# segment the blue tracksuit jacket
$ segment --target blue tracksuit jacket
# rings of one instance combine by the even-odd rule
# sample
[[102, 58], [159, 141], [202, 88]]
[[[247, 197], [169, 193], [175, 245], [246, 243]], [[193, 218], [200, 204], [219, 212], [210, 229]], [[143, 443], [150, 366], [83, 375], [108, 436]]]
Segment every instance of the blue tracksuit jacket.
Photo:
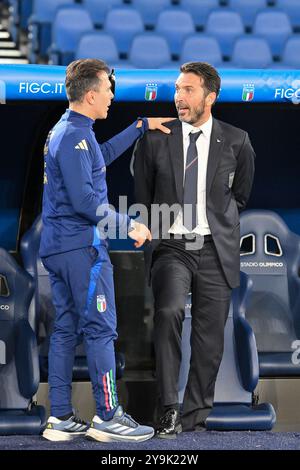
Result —
[[[83, 115], [68, 109], [50, 132], [45, 145], [44, 154], [45, 162], [43, 208], [43, 228], [40, 249], [40, 255], [43, 257], [101, 243], [97, 238], [96, 226], [101, 221], [101, 217], [96, 215], [97, 207], [108, 204], [106, 178], [106, 167], [124, 152], [148, 128], [146, 119], [143, 120], [143, 126], [137, 130], [135, 123], [102, 145], [97, 142], [92, 128], [94, 121]], [[113, 223], [120, 229], [125, 228], [130, 223], [127, 215], [119, 214], [110, 210], [109, 214]]]

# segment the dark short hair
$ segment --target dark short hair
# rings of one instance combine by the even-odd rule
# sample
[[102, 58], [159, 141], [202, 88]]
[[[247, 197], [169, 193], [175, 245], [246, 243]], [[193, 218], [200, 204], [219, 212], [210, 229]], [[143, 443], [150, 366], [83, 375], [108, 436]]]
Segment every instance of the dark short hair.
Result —
[[98, 76], [99, 72], [106, 72], [108, 75], [110, 71], [108, 66], [104, 61], [96, 59], [80, 59], [70, 63], [67, 67], [65, 83], [67, 96], [70, 102], [81, 102], [85, 94], [92, 89], [97, 90], [101, 80]]
[[181, 65], [180, 70], [182, 73], [193, 73], [203, 79], [203, 85], [207, 92], [207, 94], [211, 92], [215, 92], [218, 98], [220, 90], [221, 84], [221, 80], [219, 75], [216, 69], [211, 65], [205, 62], [189, 62]]

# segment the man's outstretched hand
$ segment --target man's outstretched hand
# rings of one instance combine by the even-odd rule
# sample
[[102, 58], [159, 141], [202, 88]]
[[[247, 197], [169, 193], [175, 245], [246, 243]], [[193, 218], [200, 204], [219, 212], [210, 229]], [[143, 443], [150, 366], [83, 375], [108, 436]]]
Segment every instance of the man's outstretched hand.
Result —
[[153, 118], [148, 117], [147, 119], [148, 119], [149, 130], [155, 130], [157, 129], [167, 134], [169, 134], [171, 133], [170, 129], [169, 129], [163, 125], [164, 123], [169, 122], [177, 118], [168, 117], [166, 118]]
[[128, 234], [128, 235], [131, 239], [136, 240], [134, 244], [136, 248], [140, 248], [145, 242], [147, 240], [151, 241], [152, 237], [151, 233], [147, 227], [143, 224], [139, 223], [135, 221], [134, 230], [131, 230]]

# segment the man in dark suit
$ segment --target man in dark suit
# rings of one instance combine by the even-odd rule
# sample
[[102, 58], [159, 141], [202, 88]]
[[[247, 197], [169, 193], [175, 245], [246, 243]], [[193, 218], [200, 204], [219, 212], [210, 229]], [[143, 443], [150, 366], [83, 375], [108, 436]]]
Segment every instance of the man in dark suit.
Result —
[[[239, 212], [244, 209], [250, 193], [254, 174], [254, 153], [247, 132], [212, 118], [211, 109], [218, 96], [220, 88], [220, 78], [216, 70], [207, 63], [196, 62], [184, 64], [176, 82], [175, 101], [179, 119], [167, 124], [172, 133], [168, 135], [155, 131], [144, 135], [137, 148], [134, 165], [136, 200], [147, 207], [153, 239], [145, 254], [146, 267], [151, 276], [155, 304], [154, 337], [158, 386], [164, 411], [157, 430], [157, 437], [172, 438], [182, 430], [205, 430], [205, 422], [213, 403], [215, 381], [223, 353], [224, 329], [229, 309], [231, 290], [239, 284]], [[179, 405], [177, 388], [181, 357], [181, 337], [187, 294], [192, 291], [192, 322], [190, 370], [181, 411]], [[168, 222], [165, 215], [158, 217], [158, 208], [163, 204], [172, 209]]]

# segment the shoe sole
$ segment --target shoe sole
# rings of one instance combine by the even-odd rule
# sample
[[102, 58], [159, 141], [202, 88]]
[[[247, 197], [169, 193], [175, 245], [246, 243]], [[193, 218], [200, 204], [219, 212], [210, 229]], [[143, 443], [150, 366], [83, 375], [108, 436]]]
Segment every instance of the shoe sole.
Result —
[[175, 428], [175, 433], [173, 434], [156, 434], [156, 437], [160, 439], [175, 439], [177, 438], [177, 434], [180, 434], [182, 431], [182, 426], [180, 425]]
[[145, 435], [141, 436], [130, 436], [132, 437], [126, 436], [116, 435], [110, 434], [106, 432], [97, 430], [90, 428], [86, 433], [85, 437], [88, 439], [97, 441], [102, 442], [142, 442], [147, 440], [153, 437], [154, 433], [154, 431], [150, 434]]
[[50, 441], [59, 442], [66, 441], [70, 441], [78, 437], [83, 437], [85, 436], [85, 432], [80, 432], [68, 433], [64, 431], [46, 429], [43, 433], [42, 437]]

